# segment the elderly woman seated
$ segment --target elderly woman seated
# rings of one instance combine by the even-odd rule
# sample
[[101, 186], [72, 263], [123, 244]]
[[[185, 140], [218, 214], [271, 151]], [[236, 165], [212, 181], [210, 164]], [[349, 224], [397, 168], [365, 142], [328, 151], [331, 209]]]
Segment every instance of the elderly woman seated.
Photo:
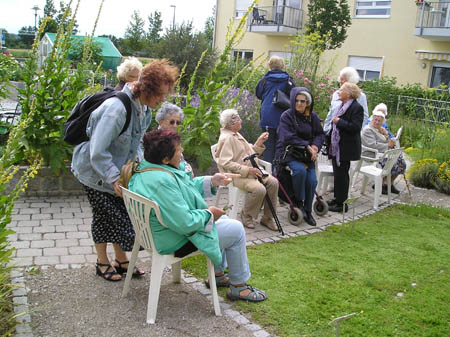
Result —
[[[390, 139], [391, 138], [395, 138], [395, 135], [391, 134], [388, 127], [386, 120], [388, 112], [388, 110], [386, 104], [382, 103], [381, 103], [374, 107], [373, 113], [374, 112], [376, 111], [380, 111], [384, 114], [384, 118], [385, 120], [382, 126], [386, 131]], [[363, 127], [369, 125], [372, 119], [371, 117], [364, 123]]]
[[[379, 110], [374, 110], [371, 118], [371, 122], [361, 131], [361, 144], [369, 148], [374, 149], [381, 153], [385, 152], [389, 149], [394, 148], [395, 144], [394, 140], [390, 139], [387, 131], [382, 126], [385, 120], [384, 113]], [[405, 171], [406, 167], [406, 163], [401, 154], [397, 161], [394, 165], [391, 171], [391, 177], [392, 181], [391, 190], [392, 193], [398, 194], [399, 190], [394, 185], [394, 181], [398, 175]], [[388, 187], [384, 178], [382, 189], [383, 194], [388, 194]], [[364, 151], [361, 155], [368, 157], [374, 157], [374, 152], [368, 151]], [[386, 160], [380, 162], [380, 166], [384, 167]]]
[[[269, 175], [262, 177], [261, 171], [257, 168], [252, 167], [249, 160], [245, 161], [243, 159], [254, 153], [262, 154], [265, 148], [264, 143], [268, 137], [267, 132], [261, 134], [254, 145], [250, 145], [242, 135], [238, 132], [242, 126], [242, 122], [236, 110], [232, 109], [228, 109], [223, 111], [220, 115], [220, 121], [222, 128], [216, 152], [218, 167], [220, 172], [228, 172], [238, 174], [242, 177], [233, 179], [233, 185], [248, 192], [245, 201], [245, 205], [241, 212], [241, 218], [244, 225], [248, 228], [255, 228], [255, 222], [264, 201], [264, 214], [261, 220], [261, 224], [276, 232], [277, 228], [274, 222], [267, 200], [264, 200], [266, 193], [267, 193], [275, 210], [277, 206], [278, 184], [276, 179]], [[262, 178], [263, 183], [258, 182], [258, 178]]]
[[[218, 185], [227, 185], [231, 180], [226, 174], [217, 173], [213, 177], [208, 176], [193, 178], [183, 170], [178, 169], [183, 149], [181, 145], [179, 134], [171, 130], [158, 129], [146, 133], [143, 139], [145, 160], [140, 163], [138, 170], [153, 169], [134, 174], [129, 183], [129, 189], [158, 203], [165, 228], [153, 214], [149, 221], [157, 251], [161, 254], [174, 254], [180, 258], [198, 249], [205, 253], [214, 263], [215, 268], [217, 287], [230, 287], [226, 296], [232, 300], [244, 300], [252, 302], [264, 301], [267, 297], [265, 293], [247, 284], [250, 274], [246, 251], [245, 230], [239, 221], [227, 218], [224, 211], [214, 206], [208, 206], [203, 198], [212, 194]], [[228, 264], [228, 274], [223, 273]]]

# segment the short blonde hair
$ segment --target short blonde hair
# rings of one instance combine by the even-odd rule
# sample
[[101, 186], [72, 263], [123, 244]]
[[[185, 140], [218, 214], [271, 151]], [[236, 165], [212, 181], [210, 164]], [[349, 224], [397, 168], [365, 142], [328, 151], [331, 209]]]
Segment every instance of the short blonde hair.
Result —
[[117, 77], [119, 81], [127, 82], [128, 79], [131, 72], [138, 70], [140, 74], [143, 67], [142, 63], [135, 57], [131, 57], [126, 59], [117, 67]]
[[239, 116], [239, 115], [236, 109], [226, 109], [220, 113], [220, 123], [223, 128], [227, 129], [231, 129], [232, 125], [234, 125], [234, 123], [233, 119], [237, 119], [236, 118], [235, 116]]
[[270, 58], [268, 63], [270, 70], [282, 70], [286, 67], [285, 66], [283, 59], [280, 57], [275, 55]]
[[356, 99], [360, 97], [361, 93], [361, 91], [359, 87], [355, 84], [354, 83], [346, 82], [341, 86], [341, 90], [346, 90], [349, 94], [352, 99]]

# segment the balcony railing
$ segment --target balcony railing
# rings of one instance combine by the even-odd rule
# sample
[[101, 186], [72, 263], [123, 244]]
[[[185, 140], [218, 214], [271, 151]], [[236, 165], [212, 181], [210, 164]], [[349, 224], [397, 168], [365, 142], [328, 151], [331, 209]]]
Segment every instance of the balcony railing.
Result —
[[266, 6], [262, 7], [254, 8], [248, 17], [248, 31], [269, 34], [294, 34], [302, 28], [302, 23], [303, 11], [300, 9], [287, 6]]
[[417, 1], [416, 3], [417, 7], [415, 29], [415, 35], [432, 38], [434, 37], [438, 40], [446, 40], [450, 39], [450, 1], [443, 2]]

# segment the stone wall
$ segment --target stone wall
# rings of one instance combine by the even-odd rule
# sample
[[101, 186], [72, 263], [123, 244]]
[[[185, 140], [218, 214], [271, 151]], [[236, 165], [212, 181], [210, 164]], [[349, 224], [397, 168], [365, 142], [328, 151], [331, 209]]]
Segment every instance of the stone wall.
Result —
[[[57, 176], [49, 167], [42, 167], [39, 172], [38, 175], [29, 181], [28, 187], [22, 195], [23, 196], [33, 196], [37, 197], [48, 196], [68, 196], [84, 194], [85, 193], [82, 186], [75, 177], [74, 177], [69, 168]], [[10, 183], [5, 192], [8, 193], [11, 191], [11, 186], [17, 185], [18, 180], [23, 174], [26, 171], [27, 167], [23, 165]]]

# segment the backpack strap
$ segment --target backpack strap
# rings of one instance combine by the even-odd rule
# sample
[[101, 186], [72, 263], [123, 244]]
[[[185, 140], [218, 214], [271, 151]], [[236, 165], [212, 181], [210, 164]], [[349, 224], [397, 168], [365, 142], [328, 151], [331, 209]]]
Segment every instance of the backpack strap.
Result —
[[126, 109], [127, 114], [126, 117], [126, 121], [120, 135], [124, 133], [128, 128], [130, 123], [131, 117], [131, 101], [129, 97], [126, 93], [115, 91], [112, 97], [114, 96], [120, 99]]
[[145, 169], [138, 170], [134, 170], [134, 173], [139, 173], [149, 171], [161, 171], [169, 173], [177, 182], [178, 184], [178, 182], [175, 176], [171, 171], [161, 168], [143, 168]]

